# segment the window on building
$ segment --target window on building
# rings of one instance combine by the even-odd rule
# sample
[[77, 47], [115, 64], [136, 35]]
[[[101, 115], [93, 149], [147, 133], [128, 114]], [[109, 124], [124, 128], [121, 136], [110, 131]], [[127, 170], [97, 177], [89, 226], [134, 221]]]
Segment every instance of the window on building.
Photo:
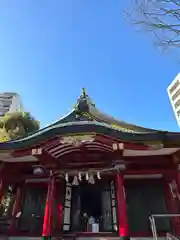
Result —
[[179, 80], [177, 81], [176, 81], [174, 85], [170, 88], [169, 93], [172, 94], [173, 92], [180, 84]]
[[13, 101], [5, 100], [0, 99], [0, 104], [4, 106], [7, 105], [9, 106], [12, 102]]
[[180, 110], [177, 111], [177, 116], [180, 117]]
[[9, 106], [11, 105], [5, 105], [2, 107], [9, 109]]
[[10, 96], [5, 96], [4, 99], [9, 100], [10, 100], [14, 97]]
[[12, 96], [4, 95], [0, 94], [0, 98], [6, 100], [10, 100], [14, 97]]
[[173, 102], [180, 94], [180, 88], [172, 97]]
[[180, 98], [175, 104], [175, 108], [177, 109], [180, 105]]

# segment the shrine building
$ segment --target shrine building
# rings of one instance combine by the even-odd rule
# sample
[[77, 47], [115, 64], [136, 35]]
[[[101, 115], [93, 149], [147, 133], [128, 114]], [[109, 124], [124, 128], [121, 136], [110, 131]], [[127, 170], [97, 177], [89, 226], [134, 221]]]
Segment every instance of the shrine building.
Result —
[[180, 235], [180, 141], [180, 133], [150, 129], [120, 121], [99, 110], [83, 89], [82, 93], [75, 106], [69, 114], [45, 128], [18, 140], [0, 143], [0, 239], [14, 239], [19, 240], [36, 239], [50, 239], [85, 240], [105, 238], [110, 239], [151, 238], [164, 237], [168, 234]]

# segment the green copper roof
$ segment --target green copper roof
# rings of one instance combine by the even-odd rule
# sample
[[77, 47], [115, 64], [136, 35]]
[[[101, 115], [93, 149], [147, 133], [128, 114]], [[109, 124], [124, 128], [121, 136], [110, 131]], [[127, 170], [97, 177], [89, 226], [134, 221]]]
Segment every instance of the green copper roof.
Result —
[[74, 107], [70, 113], [64, 117], [52, 124], [50, 126], [58, 124], [76, 121], [95, 121], [109, 124], [118, 129], [124, 132], [141, 133], [158, 132], [157, 130], [146, 128], [128, 123], [117, 119], [108, 115], [109, 114], [104, 113], [98, 109], [92, 100], [87, 94], [85, 88], [82, 88], [82, 93]]
[[95, 105], [86, 93], [84, 88], [82, 94], [78, 100], [76, 105], [70, 113], [64, 117], [52, 124], [24, 138], [19, 140], [0, 143], [0, 150], [12, 150], [26, 148], [30, 146], [36, 145], [43, 141], [44, 141], [57, 135], [61, 136], [65, 135], [84, 134], [88, 134], [95, 133], [105, 135], [110, 137], [119, 139], [123, 141], [127, 141], [138, 142], [147, 144], [152, 143], [162, 142], [162, 143], [171, 141], [172, 142], [176, 142], [180, 141], [180, 134], [154, 130], [145, 128], [124, 122], [111, 117], [97, 109]]
[[[142, 143], [149, 142], [158, 142], [164, 140], [169, 139], [164, 132], [150, 133], [133, 133], [123, 132], [115, 128], [108, 124], [104, 123], [88, 121], [76, 121], [78, 122], [73, 122], [57, 124], [48, 128], [45, 128], [38, 131], [33, 134], [26, 137], [18, 140], [0, 143], [0, 150], [14, 150], [18, 149], [27, 148], [34, 145], [34, 146], [45, 140], [52, 138], [57, 135], [61, 136], [65, 135], [84, 134], [93, 134], [91, 133], [101, 134], [114, 138], [120, 139], [126, 141], [138, 142]], [[180, 133], [178, 137], [180, 141]]]

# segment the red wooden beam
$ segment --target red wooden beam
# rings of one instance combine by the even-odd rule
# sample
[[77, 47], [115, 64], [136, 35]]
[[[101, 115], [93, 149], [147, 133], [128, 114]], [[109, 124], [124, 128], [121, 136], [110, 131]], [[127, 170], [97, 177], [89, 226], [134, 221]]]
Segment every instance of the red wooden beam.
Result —
[[104, 163], [100, 163], [96, 165], [92, 164], [90, 164], [86, 166], [82, 165], [83, 164], [76, 166], [78, 167], [74, 166], [66, 166], [66, 168], [62, 169], [64, 172], [70, 170], [77, 170], [77, 171], [86, 169], [90, 169], [91, 167], [92, 171], [94, 169], [103, 169], [108, 167], [110, 167], [103, 164]]
[[40, 164], [44, 165], [51, 166], [54, 168], [61, 168], [62, 166], [62, 164], [60, 164], [59, 160], [54, 157], [51, 155], [46, 151], [42, 149], [42, 153], [40, 154], [35, 155], [35, 157], [39, 160]]
[[162, 174], [164, 175], [174, 173], [176, 172], [174, 170], [164, 169], [163, 168], [158, 170], [156, 169], [151, 169], [137, 170], [139, 169], [131, 170], [126, 170], [122, 173], [125, 175], [142, 175], [157, 174]]
[[73, 152], [69, 154], [65, 155], [62, 155], [61, 158], [63, 162], [82, 162], [82, 163], [88, 160], [93, 162], [96, 161], [112, 162], [114, 160], [123, 160], [128, 163], [136, 164], [149, 165], [147, 164], [153, 165], [158, 163], [163, 165], [166, 164], [171, 164], [171, 158], [168, 156], [146, 156], [128, 157], [124, 157], [121, 152], [115, 152], [117, 153], [111, 152], [100, 152], [96, 151], [95, 153], [97, 153], [97, 156], [92, 156], [91, 153], [95, 151], [88, 152], [90, 151], [80, 152], [81, 151], [77, 152]]
[[144, 164], [153, 164], [159, 162], [157, 163], [162, 163], [172, 162], [172, 164], [174, 163], [171, 160], [170, 156], [166, 155], [168, 156], [164, 155], [166, 156], [138, 156], [132, 157], [134, 156], [125, 157], [124, 155], [123, 159], [126, 161], [134, 163], [135, 162], [142, 162]]
[[[117, 150], [119, 151], [109, 152], [102, 152], [102, 155], [105, 154], [109, 160], [110, 161], [116, 159], [122, 159], [128, 162], [140, 162], [138, 163], [142, 162], [143, 164], [147, 164], [155, 162], [164, 162], [171, 161], [173, 165], [173, 162], [171, 156], [167, 155], [147, 156], [123, 156], [122, 151], [121, 151]], [[42, 150], [42, 154], [40, 155], [33, 155], [36, 156], [42, 162], [52, 163], [58, 164], [58, 161], [64, 162], [66, 159], [70, 158], [69, 155], [72, 155], [72, 159], [75, 152], [77, 153], [75, 150], [71, 152], [68, 153], [68, 151], [63, 152], [63, 155], [57, 160], [55, 157], [51, 156], [48, 152], [43, 149]], [[84, 147], [81, 147], [78, 152], [79, 152], [79, 158], [81, 158], [80, 155], [82, 155], [82, 159], [83, 163], [86, 159], [91, 159], [91, 153], [95, 152], [92, 150], [90, 151]], [[13, 152], [13, 157], [21, 157], [25, 156], [32, 155], [32, 149], [28, 149], [24, 150]], [[94, 150], [98, 152], [98, 149]], [[17, 165], [19, 163], [16, 163], [16, 167]], [[41, 155], [43, 155], [43, 159], [42, 157]]]
[[130, 143], [126, 143], [125, 141], [124, 145], [124, 149], [137, 150], [149, 150], [150, 149], [148, 145], [140, 144]]
[[60, 162], [54, 157], [48, 153], [48, 152], [43, 149], [44, 148], [38, 147], [40, 148], [31, 148], [23, 150], [13, 152], [13, 157], [21, 157], [31, 155], [35, 156], [38, 160], [39, 160], [40, 164], [45, 165], [51, 165], [55, 167], [56, 167], [56, 168], [61, 166]]
[[125, 149], [138, 150], [148, 150], [149, 148], [149, 146], [145, 144], [140, 143], [136, 143], [124, 141], [119, 139], [114, 138], [103, 135], [96, 135], [96, 140], [106, 144], [110, 146], [112, 146], [113, 143], [124, 143], [124, 147]]
[[104, 164], [102, 161], [100, 162], [83, 162], [85, 163], [79, 162], [74, 162], [76, 163], [71, 162], [66, 164], [66, 166], [73, 166], [71, 167], [76, 166], [74, 167], [79, 166], [85, 167], [86, 166], [87, 168], [87, 165], [99, 165], [97, 164], [101, 165], [99, 164]]
[[50, 139], [49, 139], [42, 142], [34, 146], [31, 146], [25, 149], [18, 150], [14, 150], [12, 153], [12, 156], [15, 157], [20, 157], [27, 156], [32, 154], [32, 149], [34, 149], [43, 148], [43, 149], [48, 147], [49, 145], [49, 148], [52, 144], [52, 146], [58, 142], [60, 143], [60, 139], [59, 137], [55, 137]]
[[37, 147], [46, 147], [56, 144], [58, 141], [60, 144], [60, 140], [59, 136], [56, 136], [45, 140], [36, 146]]
[[4, 168], [2, 170], [0, 175], [1, 175], [6, 182], [12, 182], [10, 183], [20, 181], [25, 171], [33, 169], [32, 168], [32, 164], [33, 166], [34, 162], [29, 163], [31, 162], [26, 163], [22, 162], [24, 163], [14, 163], [12, 168], [12, 163], [4, 163]]
[[16, 158], [17, 157], [23, 157], [28, 156], [32, 154], [32, 149], [30, 148], [31, 149], [26, 149], [14, 151], [11, 153], [12, 156]]

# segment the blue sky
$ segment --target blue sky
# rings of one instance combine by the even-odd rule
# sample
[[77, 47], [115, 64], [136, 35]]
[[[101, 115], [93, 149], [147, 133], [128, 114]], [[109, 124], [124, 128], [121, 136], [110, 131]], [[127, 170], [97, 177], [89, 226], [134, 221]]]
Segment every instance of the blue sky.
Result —
[[34, 116], [41, 121], [42, 127], [61, 117], [68, 112], [75, 103], [81, 92], [81, 88], [85, 87], [88, 93], [101, 110], [122, 120], [147, 127], [175, 131], [179, 131], [177, 124], [170, 105], [166, 90], [168, 85], [179, 71], [179, 62], [170, 55], [160, 54], [154, 46], [152, 37], [144, 33], [137, 32], [131, 24], [126, 22], [123, 15], [123, 10], [128, 4], [128, 0], [20, 0], [1, 0], [0, 5], [0, 91], [15, 91], [21, 95], [24, 106], [27, 111], [31, 111]]

